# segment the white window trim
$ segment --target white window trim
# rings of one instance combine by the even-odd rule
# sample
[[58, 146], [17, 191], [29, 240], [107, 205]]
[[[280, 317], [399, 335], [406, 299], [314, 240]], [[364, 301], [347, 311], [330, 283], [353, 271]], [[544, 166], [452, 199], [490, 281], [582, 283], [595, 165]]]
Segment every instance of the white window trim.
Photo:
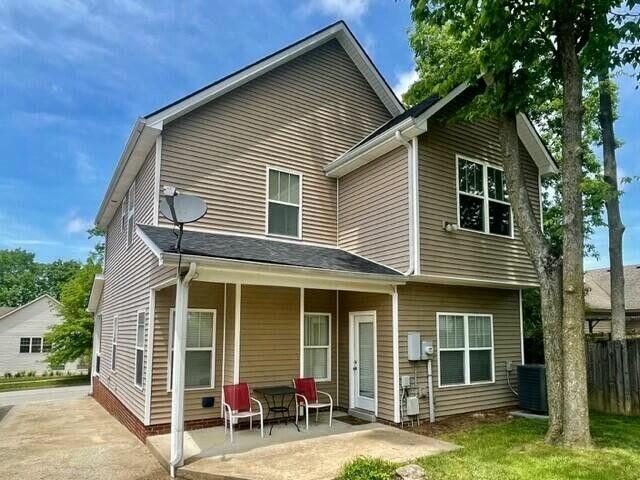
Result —
[[[301, 337], [300, 344], [301, 351], [300, 352], [300, 377], [304, 377], [304, 352], [306, 348], [319, 349], [327, 349], [327, 371], [328, 377], [320, 379], [315, 379], [316, 383], [331, 382], [332, 378], [332, 314], [329, 312], [306, 312], [301, 316], [300, 333]], [[304, 333], [305, 315], [318, 315], [327, 316], [329, 321], [328, 336], [329, 341], [327, 346], [304, 346]]]
[[[147, 317], [146, 310], [142, 309], [138, 309], [136, 313], [136, 340], [134, 346], [134, 384], [141, 390], [143, 389], [145, 376], [145, 367], [144, 369], [146, 343], [144, 337], [142, 343], [142, 347], [138, 347], [138, 343], [139, 338], [138, 334], [139, 332], [138, 325], [140, 313], [144, 315], [143, 326], [143, 338], [145, 334], [147, 329]], [[137, 383], [137, 357], [138, 351], [141, 351], [142, 358], [141, 373], [141, 383]]]
[[[212, 345], [211, 349], [202, 347], [198, 348], [186, 348], [185, 351], [206, 351], [211, 350], [211, 381], [209, 386], [203, 387], [185, 387], [184, 391], [197, 391], [215, 389], [215, 374], [216, 352], [216, 338], [217, 316], [217, 309], [195, 308], [188, 308], [187, 312], [213, 312]], [[173, 361], [173, 348], [174, 316], [175, 308], [171, 307], [169, 313], [169, 342], [167, 348], [168, 348], [167, 379], [167, 392], [172, 392], [171, 377], [171, 369]]]
[[[438, 368], [438, 388], [440, 389], [495, 384], [495, 352], [493, 315], [485, 313], [471, 313], [449, 312], [436, 312], [436, 327], [438, 354], [437, 356]], [[464, 319], [464, 330], [465, 344], [464, 348], [440, 348], [440, 330], [439, 325], [441, 316], [462, 316]], [[464, 350], [464, 383], [442, 385], [441, 380], [441, 367], [440, 352], [445, 351], [460, 351]], [[491, 347], [469, 347], [468, 316], [478, 316], [489, 317], [490, 321]], [[487, 381], [470, 382], [470, 351], [491, 351], [491, 380]]]
[[112, 341], [111, 358], [110, 369], [112, 373], [116, 373], [116, 367], [117, 365], [116, 358], [118, 342], [117, 342], [119, 323], [119, 315], [115, 314], [113, 318], [112, 333]]
[[[455, 159], [456, 195], [457, 219], [457, 223], [459, 230], [492, 236], [500, 238], [514, 239], [514, 225], [513, 210], [509, 202], [489, 198], [488, 177], [488, 168], [492, 168], [504, 172], [502, 167], [469, 157], [464, 155], [456, 154]], [[483, 230], [480, 231], [462, 227], [460, 217], [460, 194], [483, 200], [483, 208], [484, 212], [483, 219]], [[459, 172], [459, 160], [463, 160], [481, 165], [483, 173], [483, 195], [478, 195], [460, 191]], [[489, 231], [489, 201], [498, 203], [509, 206], [510, 210], [510, 235], [504, 235], [493, 233]]]
[[96, 313], [94, 321], [95, 345], [95, 350], [94, 359], [92, 367], [93, 372], [92, 374], [96, 376], [100, 376], [100, 373], [96, 370], [97, 363], [97, 359], [100, 358], [100, 362], [102, 362], [101, 353], [102, 329], [103, 317], [101, 312]]
[[[303, 201], [303, 176], [302, 172], [293, 170], [287, 168], [267, 165], [266, 169], [265, 190], [265, 235], [269, 237], [288, 239], [293, 239], [302, 240], [302, 223]], [[298, 207], [298, 236], [293, 236], [269, 233], [269, 205], [271, 202], [285, 205]], [[298, 176], [299, 178], [299, 196], [298, 205], [287, 202], [272, 200], [269, 197], [269, 179], [271, 170]]]
[[133, 218], [135, 222], [135, 198], [136, 184], [135, 179], [129, 188], [127, 192], [126, 199], [127, 200], [126, 207], [126, 232], [125, 241], [128, 249], [132, 245], [135, 235], [133, 235], [134, 225], [131, 226], [132, 230], [131, 235], [131, 242], [129, 242], [129, 237], [130, 233], [129, 228], [129, 221]]

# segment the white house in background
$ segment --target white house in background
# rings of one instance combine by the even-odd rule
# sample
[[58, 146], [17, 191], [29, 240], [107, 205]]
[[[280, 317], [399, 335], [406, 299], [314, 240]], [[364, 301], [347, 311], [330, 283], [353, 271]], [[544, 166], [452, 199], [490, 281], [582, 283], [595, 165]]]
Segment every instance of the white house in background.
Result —
[[[38, 375], [51, 370], [45, 358], [50, 348], [44, 341], [44, 335], [54, 325], [63, 321], [57, 314], [56, 307], [59, 303], [53, 298], [46, 294], [20, 307], [0, 313], [0, 376], [6, 373], [27, 372], [35, 371]], [[77, 362], [61, 366], [55, 370], [68, 371], [77, 371], [81, 369]]]

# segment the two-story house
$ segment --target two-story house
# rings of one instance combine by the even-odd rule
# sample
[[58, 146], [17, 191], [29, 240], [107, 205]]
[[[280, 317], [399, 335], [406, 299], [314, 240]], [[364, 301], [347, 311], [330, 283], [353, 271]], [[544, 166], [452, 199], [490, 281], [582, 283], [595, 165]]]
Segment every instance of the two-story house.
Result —
[[[94, 283], [89, 308], [96, 314], [94, 396], [140, 437], [170, 430], [173, 328], [178, 261], [189, 272], [188, 305], [186, 332], [184, 417], [187, 429], [221, 423], [221, 386], [242, 381], [253, 387], [290, 384], [293, 377], [313, 376], [339, 407], [395, 424], [406, 418], [406, 396], [419, 396], [419, 418], [429, 419], [427, 362], [408, 360], [408, 333], [417, 332], [433, 344], [432, 413], [437, 417], [511, 405], [517, 402], [507, 384], [507, 366], [523, 362], [521, 290], [538, 284], [514, 221], [504, 180], [497, 122], [490, 119], [470, 123], [450, 122], [451, 115], [478, 93], [477, 86], [461, 85], [444, 98], [433, 97], [406, 111], [343, 21], [338, 22], [249, 66], [137, 120], [99, 210], [95, 223], [106, 230], [105, 272]], [[209, 209], [202, 219], [185, 227], [181, 256], [176, 251], [173, 225], [159, 213], [159, 198], [165, 185], [202, 198]], [[557, 169], [531, 123], [522, 115], [518, 125], [530, 198], [540, 199], [540, 177]]]

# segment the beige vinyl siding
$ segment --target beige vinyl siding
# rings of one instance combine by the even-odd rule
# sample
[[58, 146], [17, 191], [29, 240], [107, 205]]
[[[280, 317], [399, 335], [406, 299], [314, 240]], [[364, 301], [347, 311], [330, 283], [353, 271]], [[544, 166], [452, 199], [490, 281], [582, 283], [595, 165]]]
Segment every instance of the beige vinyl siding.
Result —
[[[104, 272], [105, 280], [104, 288], [98, 311], [102, 316], [102, 328], [100, 354], [101, 358], [100, 380], [108, 388], [140, 419], [144, 419], [145, 394], [143, 390], [134, 385], [136, 328], [137, 313], [140, 309], [147, 313], [147, 326], [144, 337], [148, 336], [149, 292], [149, 275], [157, 266], [157, 259], [138, 236], [134, 234], [132, 246], [127, 246], [126, 230], [121, 230], [121, 204], [107, 229], [105, 268]], [[153, 223], [153, 203], [155, 156], [155, 149], [151, 149], [135, 180], [135, 223], [149, 224]], [[116, 362], [116, 372], [111, 372], [113, 318], [115, 314], [119, 315]], [[145, 353], [144, 359], [144, 372], [147, 367], [147, 357]], [[149, 343], [145, 337], [145, 352]], [[143, 378], [143, 389], [147, 381]]]
[[350, 312], [371, 311], [376, 311], [377, 359], [378, 409], [378, 417], [390, 421], [394, 420], [393, 379], [393, 364], [391, 295], [363, 292], [339, 291], [339, 323], [340, 335], [339, 339], [340, 371], [340, 406], [348, 408], [350, 391], [349, 386], [351, 366], [349, 360], [350, 323], [349, 316]]
[[[222, 362], [222, 346], [225, 317], [224, 312], [224, 284], [199, 282], [195, 281], [191, 285], [189, 291], [189, 308], [216, 309], [215, 367], [214, 388], [210, 389], [186, 390], [184, 398], [184, 416], [185, 420], [212, 418], [220, 417]], [[171, 393], [167, 391], [168, 383], [168, 374], [170, 309], [175, 306], [175, 285], [156, 292], [156, 300], [154, 333], [155, 339], [154, 345], [152, 390], [151, 401], [151, 424], [164, 423], [170, 422], [171, 414]], [[214, 408], [202, 408], [202, 397], [214, 396], [215, 400]]]
[[[419, 137], [419, 166], [421, 258], [421, 274], [523, 284], [537, 284], [537, 278], [516, 226], [514, 239], [470, 231], [446, 232], [442, 226], [444, 221], [458, 224], [456, 177], [456, 154], [487, 162], [500, 167], [502, 163], [497, 122], [492, 120], [480, 120], [473, 123], [434, 122], [429, 124], [429, 131]], [[520, 150], [523, 161], [527, 187], [535, 213], [539, 217], [539, 202], [538, 169], [522, 144]]]
[[200, 195], [208, 204], [208, 213], [197, 225], [201, 228], [261, 235], [265, 235], [266, 166], [289, 168], [303, 174], [303, 240], [336, 245], [336, 180], [325, 176], [322, 168], [388, 119], [390, 115], [337, 41], [331, 41], [308, 53], [246, 84], [169, 124], [163, 130], [161, 173], [161, 185], [175, 185], [180, 191]]
[[[435, 408], [437, 417], [513, 405], [517, 403], [517, 399], [508, 388], [506, 377], [506, 361], [511, 360], [515, 366], [521, 363], [521, 353], [519, 295], [517, 290], [510, 290], [411, 283], [398, 288], [399, 296], [399, 341], [400, 375], [413, 375], [417, 373], [419, 387], [424, 391], [427, 385], [426, 362], [418, 362], [414, 365], [407, 360], [407, 334], [414, 331], [420, 332], [423, 340], [433, 340], [437, 353], [436, 312], [476, 313], [493, 315], [495, 383], [491, 384], [438, 388], [438, 354], [434, 355], [433, 370], [433, 381], [435, 389]], [[428, 397], [420, 400], [421, 418], [428, 418]], [[514, 370], [513, 381], [518, 381]]]
[[404, 146], [392, 151], [339, 179], [338, 220], [338, 247], [405, 272], [409, 265], [409, 224], [407, 151]]

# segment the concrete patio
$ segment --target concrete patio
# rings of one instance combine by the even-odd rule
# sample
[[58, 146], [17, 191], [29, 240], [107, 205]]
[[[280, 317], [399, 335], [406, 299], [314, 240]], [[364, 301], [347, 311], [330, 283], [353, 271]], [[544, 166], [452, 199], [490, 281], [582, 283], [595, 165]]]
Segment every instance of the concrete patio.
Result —
[[[396, 462], [407, 462], [418, 457], [433, 455], [454, 450], [459, 447], [449, 443], [377, 423], [350, 425], [335, 418], [330, 429], [326, 417], [317, 424], [312, 422], [308, 431], [302, 428], [299, 434], [292, 424], [275, 426], [271, 437], [265, 427], [265, 439], [260, 438], [259, 429], [238, 431], [233, 446], [225, 436], [223, 427], [218, 427], [187, 432], [185, 436], [185, 466], [178, 470], [178, 476], [191, 479], [226, 479], [258, 480], [267, 479], [300, 480], [327, 480], [335, 477], [343, 464], [359, 456], [370, 456]], [[148, 437], [147, 445], [164, 466], [168, 467], [169, 449], [169, 435]]]

